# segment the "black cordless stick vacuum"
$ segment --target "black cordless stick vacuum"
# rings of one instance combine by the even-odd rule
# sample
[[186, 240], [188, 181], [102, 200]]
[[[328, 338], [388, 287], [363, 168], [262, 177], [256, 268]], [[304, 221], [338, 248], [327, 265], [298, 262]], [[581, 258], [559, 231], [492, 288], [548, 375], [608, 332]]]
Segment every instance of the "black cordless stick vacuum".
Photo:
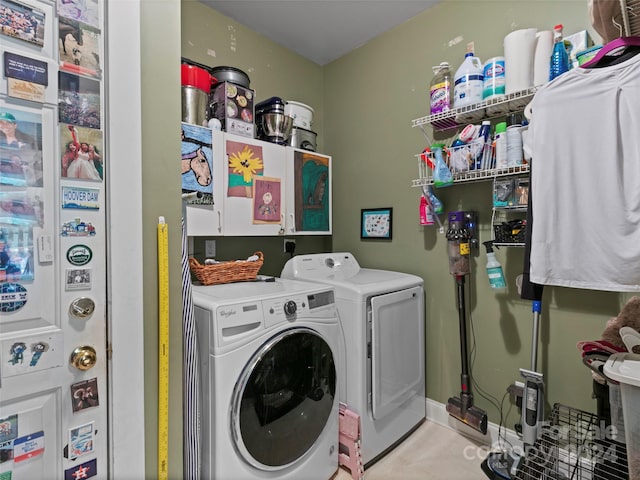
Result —
[[459, 319], [461, 359], [461, 389], [460, 396], [449, 398], [446, 405], [447, 412], [456, 419], [485, 434], [487, 430], [487, 416], [485, 411], [473, 405], [473, 395], [471, 389], [471, 376], [469, 370], [469, 365], [467, 345], [467, 324], [464, 287], [465, 283], [465, 275], [470, 274], [469, 258], [470, 244], [473, 240], [471, 232], [475, 225], [474, 216], [471, 212], [449, 212], [449, 227], [447, 231], [449, 265], [450, 273], [455, 276], [457, 288], [457, 296]]

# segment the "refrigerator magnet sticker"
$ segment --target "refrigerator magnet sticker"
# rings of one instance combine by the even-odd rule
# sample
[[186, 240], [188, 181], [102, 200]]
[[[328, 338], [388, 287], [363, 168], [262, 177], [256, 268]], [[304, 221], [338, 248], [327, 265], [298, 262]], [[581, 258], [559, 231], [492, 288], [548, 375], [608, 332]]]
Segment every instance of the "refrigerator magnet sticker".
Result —
[[20, 282], [29, 281], [34, 279], [33, 257], [33, 229], [29, 226], [19, 226], [8, 225], [0, 227], [0, 283], [9, 282]]
[[59, 49], [60, 69], [69, 72], [96, 78], [100, 79], [102, 74], [100, 66], [100, 49], [101, 37], [100, 30], [76, 20], [60, 17], [58, 25], [59, 38], [62, 40], [59, 43]]
[[14, 414], [7, 417], [0, 419], [0, 443], [8, 442], [17, 438], [18, 430], [18, 414]]
[[7, 225], [22, 226], [42, 226], [44, 222], [42, 199], [37, 195], [32, 195], [25, 190], [7, 190], [3, 189], [0, 192], [0, 223]]
[[67, 250], [66, 257], [69, 263], [75, 266], [82, 266], [87, 264], [91, 261], [92, 257], [92, 250], [88, 246], [79, 244], [71, 247]]
[[26, 288], [20, 284], [14, 283], [0, 283], [0, 312], [5, 313], [15, 312], [20, 309], [26, 304], [28, 296]]
[[57, 0], [57, 7], [60, 17], [67, 18], [85, 23], [92, 26], [97, 27], [99, 23], [99, 9], [98, 0], [75, 1], [63, 0]]
[[48, 65], [46, 62], [8, 52], [4, 52], [4, 71], [8, 81], [8, 92], [9, 96], [41, 103], [45, 102], [45, 88], [48, 84]]
[[61, 236], [65, 237], [96, 236], [96, 230], [92, 223], [83, 221], [79, 217], [71, 221], [65, 223], [61, 227]]
[[71, 385], [72, 409], [74, 413], [83, 410], [87, 408], [94, 407], [99, 405], [97, 378], [82, 381]]
[[[13, 441], [0, 442], [0, 464], [13, 460]], [[0, 480], [4, 480], [1, 474], [0, 475]], [[9, 480], [12, 477], [8, 476]]]
[[69, 431], [69, 459], [74, 460], [82, 455], [91, 454], [94, 450], [94, 423], [92, 422], [84, 425], [72, 428]]
[[14, 440], [14, 463], [25, 461], [40, 455], [44, 452], [45, 443], [44, 438], [44, 431], [40, 431], [23, 437], [18, 438]]
[[92, 284], [91, 279], [91, 269], [67, 269], [65, 277], [65, 290], [69, 291], [76, 290], [87, 290], [91, 289]]
[[81, 76], [59, 71], [58, 74], [58, 116], [59, 122], [69, 124], [96, 129], [101, 129], [100, 90], [100, 81]]
[[64, 124], [60, 124], [59, 130], [60, 140], [60, 151], [61, 177], [66, 178], [99, 182], [103, 181], [104, 173], [103, 142], [103, 132], [99, 130], [77, 126]]
[[64, 186], [62, 188], [62, 209], [69, 209], [99, 210], [100, 205], [99, 202], [99, 189], [83, 188]]
[[33, 28], [33, 25], [45, 25], [46, 13], [43, 11], [24, 4], [20, 2], [14, 2], [10, 0], [0, 0], [0, 6], [3, 12], [3, 27], [0, 31], [0, 34], [12, 37], [43, 48], [45, 28]]
[[93, 459], [80, 465], [73, 467], [69, 469], [65, 470], [65, 480], [73, 480], [84, 479], [95, 476], [97, 473], [97, 459]]

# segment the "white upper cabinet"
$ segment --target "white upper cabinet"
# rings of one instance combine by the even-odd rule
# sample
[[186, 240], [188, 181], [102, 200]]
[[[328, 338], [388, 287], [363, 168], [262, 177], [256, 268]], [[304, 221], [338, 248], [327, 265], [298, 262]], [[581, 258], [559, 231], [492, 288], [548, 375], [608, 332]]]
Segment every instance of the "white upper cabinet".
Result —
[[[190, 199], [189, 202], [198, 202], [197, 204], [189, 203], [186, 208], [187, 236], [213, 236], [222, 235], [223, 213], [222, 167], [223, 163], [223, 144], [222, 135], [205, 128], [182, 123], [182, 193], [197, 192], [204, 194], [201, 199]], [[197, 167], [195, 162], [202, 161], [202, 157], [206, 159], [210, 172], [209, 181], [198, 181]]]
[[[187, 236], [257, 236], [292, 235], [330, 235], [332, 226], [331, 157], [313, 152], [291, 148], [260, 140], [184, 124], [182, 156], [183, 193], [197, 191], [206, 192], [196, 202], [203, 203], [187, 205]], [[202, 164], [202, 155], [209, 161], [211, 180], [206, 182], [206, 173], [199, 171], [198, 162]], [[204, 132], [212, 139], [206, 142], [193, 138]], [[200, 144], [210, 143], [211, 148]]]
[[287, 194], [286, 199], [286, 235], [330, 235], [332, 231], [332, 172], [331, 157], [313, 152], [286, 147], [286, 166], [287, 170], [286, 179]]
[[[286, 186], [285, 148], [276, 144], [226, 133], [223, 136], [222, 186], [223, 196], [222, 234], [226, 236], [263, 236], [284, 234]], [[216, 131], [214, 136], [220, 135]]]
[[[206, 187], [212, 192], [211, 197], [203, 196], [207, 204], [188, 204], [187, 209], [187, 235], [192, 236], [267, 236], [283, 234], [285, 218], [284, 208], [286, 191], [285, 173], [285, 148], [276, 144], [218, 131], [210, 131], [212, 136], [211, 149], [205, 152], [211, 156], [211, 186]], [[183, 192], [190, 189], [187, 183], [193, 172], [183, 173]], [[185, 165], [184, 141], [183, 139], [183, 165]]]

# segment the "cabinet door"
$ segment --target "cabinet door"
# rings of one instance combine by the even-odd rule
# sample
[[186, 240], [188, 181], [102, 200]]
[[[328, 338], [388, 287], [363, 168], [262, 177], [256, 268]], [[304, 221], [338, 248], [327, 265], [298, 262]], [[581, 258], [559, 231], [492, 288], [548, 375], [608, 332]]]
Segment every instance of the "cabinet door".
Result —
[[331, 162], [331, 157], [313, 152], [291, 148], [286, 148], [287, 154], [287, 181], [286, 234], [309, 235], [327, 235], [332, 233], [332, 220], [331, 181], [332, 177]]
[[[226, 162], [224, 151], [223, 133], [200, 127], [183, 123], [182, 158], [182, 176], [183, 194], [187, 192], [206, 192], [202, 198], [189, 200], [186, 209], [187, 236], [217, 236], [222, 235], [222, 210], [224, 195], [224, 177], [223, 173]], [[197, 181], [201, 174], [196, 172], [198, 168], [195, 163], [201, 155], [207, 161], [210, 169], [210, 176], [209, 181]], [[205, 136], [209, 140], [204, 140]]]
[[283, 234], [284, 230], [286, 188], [285, 181], [285, 148], [279, 145], [241, 136], [225, 133], [223, 139], [224, 157], [222, 177], [224, 197], [222, 201], [222, 234], [226, 236], [267, 236]]

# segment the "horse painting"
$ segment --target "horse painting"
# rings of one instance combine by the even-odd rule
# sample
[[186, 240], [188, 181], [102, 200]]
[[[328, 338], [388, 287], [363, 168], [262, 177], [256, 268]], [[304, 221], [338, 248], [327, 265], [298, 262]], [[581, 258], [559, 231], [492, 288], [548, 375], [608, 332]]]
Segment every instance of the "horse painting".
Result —
[[196, 151], [185, 154], [182, 155], [181, 165], [182, 175], [192, 172], [194, 174], [198, 184], [202, 186], [208, 186], [212, 180], [212, 175], [210, 167], [206, 157], [202, 151], [202, 148], [198, 148]]
[[66, 45], [65, 45], [68, 35], [71, 35], [73, 39], [74, 39], [78, 46], [83, 46], [83, 30], [80, 26], [78, 22], [69, 21], [69, 23], [64, 22], [61, 18], [59, 25], [59, 39], [62, 45], [62, 49], [65, 55], [67, 54]]

